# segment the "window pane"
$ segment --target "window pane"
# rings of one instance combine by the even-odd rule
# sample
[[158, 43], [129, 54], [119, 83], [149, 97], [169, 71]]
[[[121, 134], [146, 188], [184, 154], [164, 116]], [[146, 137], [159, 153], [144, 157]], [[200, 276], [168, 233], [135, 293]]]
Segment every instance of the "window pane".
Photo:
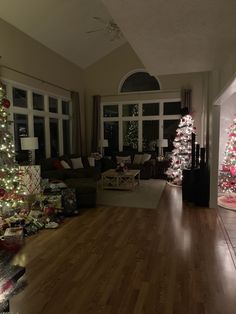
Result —
[[123, 121], [123, 151], [132, 149], [133, 150], [137, 150], [138, 148], [138, 121]]
[[39, 110], [43, 111], [44, 109], [44, 99], [43, 95], [38, 94], [34, 93], [33, 94], [33, 109], [38, 110]]
[[28, 151], [24, 150], [21, 150], [21, 147], [20, 138], [28, 136], [28, 119], [27, 115], [19, 114], [14, 114], [14, 128], [15, 144], [16, 160], [18, 163], [22, 163], [26, 161], [28, 161]]
[[143, 151], [155, 151], [155, 149], [158, 153], [158, 148], [156, 148], [156, 144], [158, 139], [159, 139], [159, 121], [157, 120], [155, 121], [143, 121]]
[[58, 100], [56, 98], [50, 97], [49, 98], [49, 112], [57, 113], [58, 111]]
[[103, 116], [106, 117], [118, 117], [118, 105], [107, 105], [103, 106]]
[[62, 114], [67, 114], [68, 116], [69, 112], [69, 101], [66, 101], [62, 100]]
[[173, 142], [175, 138], [176, 134], [176, 129], [177, 129], [179, 124], [179, 120], [164, 120], [163, 128], [164, 127], [163, 133], [164, 139], [168, 139], [168, 146], [167, 148], [163, 148], [164, 152], [171, 152], [174, 147], [173, 146]]
[[181, 114], [181, 102], [168, 102], [164, 103], [164, 115], [177, 115]]
[[124, 104], [122, 107], [122, 115], [125, 116], [138, 116], [138, 105], [136, 104]]
[[148, 116], [159, 115], [159, 103], [144, 103], [143, 106], [143, 116]]
[[121, 88], [121, 92], [126, 92], [145, 91], [160, 90], [160, 86], [157, 80], [154, 76], [152, 76], [145, 72], [137, 72], [132, 74], [126, 79]]
[[44, 125], [45, 127], [45, 122], [44, 117], [34, 116], [34, 136], [39, 138], [38, 139], [39, 149], [35, 150], [35, 159], [36, 163], [38, 163], [46, 156], [45, 151], [45, 130]]
[[70, 152], [70, 124], [69, 120], [63, 120], [63, 142], [64, 150], [64, 154], [68, 154], [69, 156]]
[[27, 92], [24, 90], [16, 88], [13, 87], [13, 105], [18, 107], [27, 108]]
[[104, 122], [104, 139], [107, 139], [108, 141], [108, 147], [105, 148], [105, 155], [111, 155], [113, 151], [118, 151], [119, 148], [118, 143], [118, 122]]
[[51, 153], [51, 157], [55, 157], [59, 156], [59, 147], [58, 130], [58, 120], [53, 118], [50, 118], [50, 137]]

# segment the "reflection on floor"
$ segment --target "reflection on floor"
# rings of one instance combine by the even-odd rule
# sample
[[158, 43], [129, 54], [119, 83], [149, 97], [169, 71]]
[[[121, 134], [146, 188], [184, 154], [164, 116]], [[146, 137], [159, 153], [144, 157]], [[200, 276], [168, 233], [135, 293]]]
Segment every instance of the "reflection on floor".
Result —
[[234, 250], [236, 256], [236, 211], [234, 210], [225, 209], [225, 208], [219, 206], [219, 213], [222, 219], [223, 225], [224, 223], [225, 230], [227, 233], [231, 244]]

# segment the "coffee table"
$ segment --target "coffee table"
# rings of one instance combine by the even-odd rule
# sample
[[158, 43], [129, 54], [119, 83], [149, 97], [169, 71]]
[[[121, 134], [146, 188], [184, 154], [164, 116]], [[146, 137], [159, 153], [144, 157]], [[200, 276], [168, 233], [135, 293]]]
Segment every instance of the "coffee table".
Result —
[[129, 170], [125, 172], [118, 172], [114, 169], [110, 169], [102, 173], [102, 189], [107, 189], [128, 190], [134, 190], [135, 186], [140, 184], [140, 170]]

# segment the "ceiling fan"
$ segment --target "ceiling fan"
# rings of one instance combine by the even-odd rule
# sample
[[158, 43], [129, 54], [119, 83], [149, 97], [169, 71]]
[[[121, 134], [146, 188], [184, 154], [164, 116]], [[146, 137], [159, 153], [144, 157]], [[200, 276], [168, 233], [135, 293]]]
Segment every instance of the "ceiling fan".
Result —
[[122, 38], [123, 36], [123, 35], [118, 25], [111, 19], [107, 21], [106, 21], [99, 17], [94, 17], [92, 18], [98, 21], [103, 24], [103, 27], [96, 29], [85, 32], [88, 33], [93, 33], [102, 31], [107, 34], [110, 35], [111, 38], [110, 39], [111, 41]]

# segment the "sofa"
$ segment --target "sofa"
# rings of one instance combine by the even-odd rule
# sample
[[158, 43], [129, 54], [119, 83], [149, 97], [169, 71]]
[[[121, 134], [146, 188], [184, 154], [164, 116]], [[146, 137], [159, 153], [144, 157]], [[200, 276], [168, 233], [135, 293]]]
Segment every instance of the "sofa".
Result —
[[69, 188], [74, 188], [76, 192], [77, 206], [78, 208], [85, 207], [95, 207], [96, 205], [97, 185], [97, 181], [100, 177], [100, 165], [94, 160], [90, 159], [90, 157], [81, 157], [77, 155], [72, 155], [68, 156], [63, 156], [56, 158], [50, 158], [42, 160], [40, 164], [41, 166], [41, 174], [42, 178], [46, 178], [52, 180], [60, 180], [64, 182]]
[[126, 163], [125, 164], [127, 165], [128, 169], [136, 169], [140, 170], [140, 179], [149, 179], [154, 177], [155, 171], [155, 165], [156, 157], [155, 152], [150, 153], [124, 152], [114, 152], [111, 156], [107, 157], [103, 157], [101, 160], [101, 171], [103, 172], [110, 169], [116, 169], [120, 162]]

